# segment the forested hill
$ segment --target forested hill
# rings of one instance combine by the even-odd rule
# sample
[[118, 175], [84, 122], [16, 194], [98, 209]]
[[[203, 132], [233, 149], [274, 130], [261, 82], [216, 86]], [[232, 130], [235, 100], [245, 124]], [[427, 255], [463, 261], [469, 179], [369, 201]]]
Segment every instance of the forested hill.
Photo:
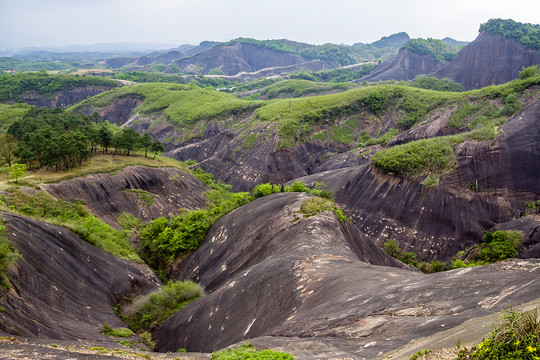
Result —
[[455, 56], [459, 50], [459, 47], [449, 45], [440, 40], [430, 38], [426, 39], [416, 38], [418, 39], [412, 39], [405, 44], [401, 49], [401, 51], [405, 49], [412, 53], [420, 55], [426, 55], [430, 56], [434, 58], [440, 62], [447, 62], [452, 60]]
[[479, 31], [488, 33], [501, 35], [505, 39], [512, 39], [516, 40], [528, 48], [540, 50], [540, 25], [538, 24], [521, 23], [510, 19], [506, 20], [500, 19], [491, 19], [486, 23], [482, 24]]
[[[100, 87], [103, 91], [112, 89], [121, 85], [115, 80], [91, 76], [60, 75], [50, 76], [43, 70], [36, 73], [17, 73], [10, 75], [5, 73], [0, 76], [0, 102], [15, 101], [19, 100], [23, 94], [32, 92], [50, 98], [59, 93], [65, 90], [70, 90], [89, 86]], [[90, 95], [96, 95], [95, 93]]]

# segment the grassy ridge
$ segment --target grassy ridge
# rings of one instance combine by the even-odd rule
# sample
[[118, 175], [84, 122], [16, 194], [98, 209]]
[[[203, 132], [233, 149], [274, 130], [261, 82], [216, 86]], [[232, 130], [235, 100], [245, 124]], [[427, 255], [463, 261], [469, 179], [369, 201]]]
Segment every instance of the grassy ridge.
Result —
[[276, 83], [272, 85], [260, 92], [260, 97], [268, 99], [273, 99], [287, 97], [299, 97], [311, 95], [317, 95], [322, 93], [334, 91], [335, 92], [340, 92], [354, 88], [355, 85], [348, 83], [334, 83], [316, 82], [305, 80], [284, 80]]
[[0, 101], [17, 100], [22, 93], [30, 91], [35, 91], [42, 95], [49, 96], [64, 90], [86, 86], [101, 86], [111, 88], [121, 86], [114, 80], [91, 76], [85, 76], [81, 77], [72, 75], [49, 75], [43, 71], [36, 73], [17, 73], [10, 75], [4, 73], [0, 78]]
[[[466, 92], [437, 91], [399, 85], [383, 84], [346, 90], [349, 85], [343, 84], [330, 85], [299, 80], [281, 81], [262, 91], [269, 97], [278, 97], [284, 95], [303, 96], [314, 93], [330, 91], [343, 91], [339, 93], [307, 97], [261, 101], [253, 101], [238, 99], [232, 95], [210, 89], [190, 85], [168, 84], [144, 84], [119, 89], [99, 95], [71, 108], [76, 111], [88, 105], [98, 107], [110, 105], [115, 99], [127, 96], [138, 96], [144, 98], [144, 102], [137, 111], [148, 116], [157, 116], [164, 114], [174, 124], [187, 130], [197, 126], [198, 122], [241, 113], [246, 111], [255, 110], [254, 121], [272, 122], [279, 123], [280, 148], [294, 146], [297, 142], [308, 141], [323, 129], [329, 130], [351, 116], [365, 117], [379, 121], [390, 112], [397, 123], [397, 129], [403, 131], [426, 119], [434, 111], [444, 106], [458, 106], [458, 113], [452, 119], [452, 126], [460, 128], [466, 125], [462, 118], [468, 121], [474, 120], [481, 115], [487, 118], [480, 121], [490, 120], [490, 114], [502, 114], [508, 116], [519, 108], [512, 105], [510, 100], [521, 94], [524, 90], [540, 83], [540, 76], [532, 76], [504, 84]], [[498, 99], [505, 104], [505, 109], [497, 109], [491, 104], [484, 110], [467, 109], [474, 103], [488, 102], [494, 99]], [[350, 144], [358, 134], [346, 137], [339, 136], [340, 142], [346, 141]], [[334, 128], [334, 135], [340, 132]]]
[[197, 86], [176, 84], [163, 84], [151, 83], [122, 88], [98, 95], [71, 108], [76, 111], [88, 106], [104, 107], [112, 104], [115, 99], [130, 96], [138, 96], [144, 98], [144, 103], [137, 109], [140, 113], [148, 115], [163, 112], [174, 124], [182, 126], [190, 126], [201, 120], [213, 119], [218, 116], [239, 113], [254, 108], [258, 104], [237, 98], [232, 95], [210, 89], [202, 88]]

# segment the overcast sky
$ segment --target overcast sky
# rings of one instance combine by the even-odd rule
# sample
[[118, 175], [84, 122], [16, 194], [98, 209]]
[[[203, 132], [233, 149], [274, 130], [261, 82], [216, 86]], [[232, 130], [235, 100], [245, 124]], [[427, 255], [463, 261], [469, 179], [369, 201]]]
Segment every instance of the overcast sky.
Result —
[[536, 24], [540, 23], [540, 0], [325, 0], [161, 0], [0, 0], [0, 44], [23, 46], [33, 46], [127, 42], [142, 43], [146, 42], [176, 45], [187, 43], [196, 44], [204, 40], [224, 41], [239, 37], [250, 37], [258, 39], [279, 39], [284, 38], [313, 44], [371, 42], [393, 33], [405, 31], [412, 37], [437, 38], [451, 37], [458, 40], [471, 41], [477, 36], [479, 25], [491, 18], [501, 18]]

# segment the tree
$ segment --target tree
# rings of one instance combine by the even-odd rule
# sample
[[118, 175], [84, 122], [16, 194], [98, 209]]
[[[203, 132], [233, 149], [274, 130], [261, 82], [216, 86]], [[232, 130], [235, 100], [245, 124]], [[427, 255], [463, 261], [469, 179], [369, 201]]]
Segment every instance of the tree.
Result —
[[10, 167], [12, 162], [14, 159], [14, 153], [17, 148], [17, 142], [15, 138], [10, 134], [4, 134], [0, 136], [0, 159]]
[[102, 124], [98, 131], [98, 140], [100, 145], [103, 149], [103, 153], [104, 153], [108, 152], [108, 148], [112, 145], [113, 141], [113, 133], [111, 129], [109, 127], [107, 123], [103, 123], [105, 124]]
[[141, 140], [141, 144], [145, 149], [145, 157], [147, 157], [147, 152], [149, 147], [153, 144], [152, 139], [152, 137], [147, 132], [142, 136]]
[[141, 137], [137, 131], [132, 128], [127, 127], [122, 129], [121, 134], [121, 146], [127, 151], [127, 155], [129, 158], [130, 152], [131, 151], [137, 149], [140, 145], [140, 141]]
[[151, 146], [151, 151], [155, 152], [154, 153], [153, 159], [155, 159], [157, 153], [165, 151], [164, 145], [158, 140], [154, 141]]
[[27, 171], [26, 164], [24, 164], [14, 163], [11, 167], [9, 174], [9, 178], [15, 178], [15, 182], [17, 183], [19, 177], [23, 177], [26, 176]]

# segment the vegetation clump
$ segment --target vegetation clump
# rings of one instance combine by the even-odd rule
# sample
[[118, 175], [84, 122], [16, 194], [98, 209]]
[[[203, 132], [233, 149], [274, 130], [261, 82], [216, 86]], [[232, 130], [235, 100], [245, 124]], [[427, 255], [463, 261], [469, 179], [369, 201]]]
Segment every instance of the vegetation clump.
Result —
[[459, 350], [456, 360], [513, 360], [517, 359], [528, 360], [538, 360], [540, 357], [540, 319], [538, 315], [538, 309], [536, 308], [531, 311], [523, 312], [511, 310], [504, 312], [501, 316], [502, 322], [496, 325], [487, 337], [476, 346], [470, 349], [466, 348]]
[[304, 217], [307, 217], [315, 215], [325, 211], [329, 211], [334, 212], [340, 222], [346, 222], [346, 217], [342, 210], [336, 205], [334, 201], [319, 197], [317, 197], [307, 200], [301, 205], [300, 212], [304, 214]]
[[[124, 150], [128, 157], [131, 152], [140, 148], [144, 148], [146, 158], [148, 149], [156, 153], [164, 150], [161, 142], [152, 140], [149, 134], [140, 135], [132, 128], [118, 129], [105, 122], [98, 125], [100, 118], [97, 112], [90, 116], [64, 111], [62, 109], [32, 108], [26, 112], [21, 120], [15, 122], [8, 128], [8, 134], [18, 142], [11, 152], [30, 168], [40, 168], [69, 169], [79, 165], [96, 153], [100, 145], [104, 153], [114, 146], [113, 157]], [[2, 156], [5, 162], [7, 156]]]
[[501, 35], [505, 39], [513, 39], [518, 41], [527, 47], [540, 50], [540, 25], [534, 24], [516, 22], [516, 21], [510, 19], [506, 20], [500, 19], [491, 19], [486, 23], [481, 24], [479, 31], [488, 33]]
[[239, 347], [234, 349], [228, 349], [220, 351], [214, 352], [209, 360], [245, 360], [249, 359], [258, 360], [294, 360], [294, 357], [288, 353], [285, 353], [271, 350], [267, 350], [257, 351], [253, 345], [249, 343], [246, 343]]
[[11, 265], [21, 257], [19, 253], [13, 246], [9, 241], [5, 235], [6, 227], [2, 224], [0, 227], [0, 284], [4, 289], [9, 290], [10, 288], [9, 282], [6, 276], [6, 272]]
[[172, 281], [157, 290], [137, 298], [129, 305], [124, 308], [122, 312], [122, 318], [131, 329], [136, 332], [144, 331], [159, 325], [176, 312], [184, 307], [189, 303], [197, 299], [202, 296], [204, 292], [200, 285], [189, 281], [179, 282]]
[[365, 63], [360, 68], [353, 70], [346, 68], [339, 68], [328, 70], [323, 70], [314, 72], [310, 70], [302, 71], [289, 75], [289, 78], [296, 79], [301, 79], [318, 82], [343, 83], [358, 79], [371, 73], [377, 66], [375, 63]]
[[372, 165], [381, 170], [398, 176], [414, 178], [424, 174], [441, 174], [452, 169], [456, 164], [454, 152], [454, 146], [458, 143], [462, 141], [462, 137], [456, 136], [448, 136], [446, 137], [439, 137], [414, 141], [406, 144], [394, 146], [390, 148], [382, 150], [374, 154], [371, 159]]
[[91, 244], [112, 254], [131, 261], [142, 262], [140, 258], [129, 243], [129, 231], [117, 230], [88, 212], [84, 206], [79, 202], [68, 202], [54, 198], [46, 192], [40, 191], [33, 195], [27, 193], [20, 190], [16, 190], [11, 194], [3, 198], [5, 205], [5, 210], [10, 211], [14, 211], [23, 215], [64, 227], [72, 231]]
[[104, 323], [104, 328], [102, 332], [104, 335], [108, 335], [116, 337], [125, 337], [123, 338], [129, 337], [134, 334], [133, 331], [127, 328], [119, 328], [115, 329], [107, 323]]
[[435, 260], [429, 263], [427, 262], [420, 262], [417, 258], [416, 253], [412, 252], [403, 252], [400, 248], [397, 243], [394, 239], [389, 239], [384, 243], [383, 248], [389, 255], [399, 260], [408, 265], [418, 269], [425, 273], [433, 273], [448, 270], [451, 268], [444, 263], [440, 261]]
[[412, 53], [422, 55], [426, 55], [430, 56], [434, 58], [440, 62], [447, 62], [452, 60], [455, 56], [458, 50], [458, 48], [449, 45], [439, 40], [434, 39], [430, 38], [426, 39], [416, 38], [418, 39], [411, 39], [400, 49], [402, 50], [406, 49]]
[[426, 89], [439, 91], [456, 92], [464, 92], [465, 90], [464, 86], [449, 79], [439, 79], [434, 77], [424, 76], [418, 76], [410, 86]]
[[121, 85], [113, 80], [100, 77], [89, 76], [81, 77], [70, 75], [50, 75], [43, 71], [36, 73], [17, 73], [9, 75], [4, 72], [0, 77], [0, 101], [17, 100], [22, 93], [27, 92], [34, 91], [42, 95], [50, 95], [59, 92], [63, 90], [86, 86], [101, 86], [109, 88], [114, 88]]
[[483, 265], [500, 261], [514, 257], [523, 239], [522, 234], [518, 231], [505, 231], [499, 230], [494, 232], [489, 232], [484, 235], [482, 239], [482, 243], [472, 248], [465, 260], [463, 260], [458, 257], [452, 262], [453, 268]]

